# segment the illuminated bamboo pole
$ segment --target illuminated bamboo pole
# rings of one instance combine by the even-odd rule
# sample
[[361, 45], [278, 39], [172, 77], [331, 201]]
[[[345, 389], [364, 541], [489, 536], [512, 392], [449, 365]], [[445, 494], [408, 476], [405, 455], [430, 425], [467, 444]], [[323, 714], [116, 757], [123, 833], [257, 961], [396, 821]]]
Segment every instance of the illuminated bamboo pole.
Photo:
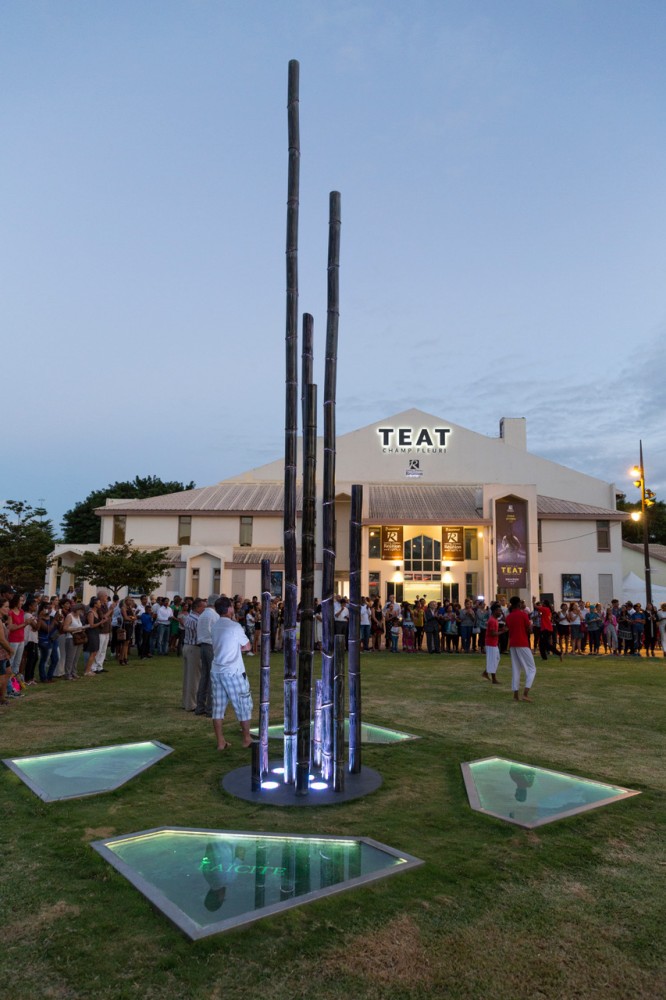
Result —
[[345, 692], [345, 669], [346, 653], [344, 636], [338, 634], [335, 638], [334, 660], [333, 727], [333, 789], [337, 792], [344, 792], [345, 782], [345, 750], [344, 727]]
[[298, 227], [300, 148], [299, 127], [299, 63], [292, 59], [289, 63], [288, 86], [288, 142], [289, 148], [286, 259], [286, 361], [285, 402], [284, 531], [285, 588], [284, 625], [284, 782], [294, 784], [296, 767], [297, 711], [297, 667], [296, 644], [297, 592], [296, 491], [297, 450], [297, 394], [298, 372], [297, 368], [298, 314]]
[[262, 594], [261, 629], [260, 698], [259, 750], [260, 756], [260, 773], [262, 777], [268, 772], [269, 761], [268, 754], [268, 734], [270, 710], [270, 693], [271, 613], [271, 565], [270, 560], [264, 558], [261, 562], [261, 588]]
[[324, 461], [322, 523], [323, 541], [322, 602], [322, 775], [329, 783], [333, 776], [332, 723], [333, 700], [334, 613], [335, 559], [336, 552], [335, 523], [335, 440], [336, 436], [335, 411], [339, 309], [340, 194], [331, 191], [329, 202], [329, 222], [326, 343], [324, 401]]
[[357, 775], [361, 770], [361, 671], [360, 626], [361, 574], [361, 530], [363, 487], [359, 485], [352, 485], [349, 549], [350, 565], [350, 595], [348, 653], [349, 693], [349, 772]]
[[316, 423], [317, 387], [309, 383], [305, 388], [305, 418], [303, 440], [303, 494], [301, 580], [300, 646], [298, 662], [298, 721], [296, 780], [296, 795], [307, 795], [309, 791], [310, 757], [311, 753], [311, 694], [314, 651], [314, 583], [316, 504]]
[[322, 763], [322, 682], [319, 678], [315, 683], [315, 702], [313, 744], [313, 762], [316, 768], [320, 768]]

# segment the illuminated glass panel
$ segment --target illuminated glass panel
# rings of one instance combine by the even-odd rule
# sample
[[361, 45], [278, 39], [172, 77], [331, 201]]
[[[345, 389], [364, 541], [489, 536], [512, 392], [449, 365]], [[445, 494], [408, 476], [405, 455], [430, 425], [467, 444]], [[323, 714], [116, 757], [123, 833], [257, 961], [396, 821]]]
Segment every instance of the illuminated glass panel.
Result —
[[470, 805], [474, 809], [525, 827], [532, 828], [641, 793], [621, 787], [496, 757], [461, 764]]
[[20, 758], [6, 759], [2, 761], [44, 801], [52, 801], [98, 794], [117, 788], [172, 752], [171, 748], [157, 741], [148, 741], [139, 743], [87, 749]]
[[418, 859], [366, 838], [311, 837], [295, 835], [162, 828], [92, 843], [94, 848], [191, 939], [209, 936], [336, 892], [412, 868], [423, 863]]
[[[418, 736], [376, 725], [361, 723], [361, 743], [392, 744], [421, 738]], [[268, 733], [269, 739], [283, 739], [284, 731], [282, 724], [269, 725]], [[348, 719], [345, 719], [345, 738], [348, 743], [349, 725]], [[253, 735], [258, 736], [259, 730], [256, 728], [251, 731]]]

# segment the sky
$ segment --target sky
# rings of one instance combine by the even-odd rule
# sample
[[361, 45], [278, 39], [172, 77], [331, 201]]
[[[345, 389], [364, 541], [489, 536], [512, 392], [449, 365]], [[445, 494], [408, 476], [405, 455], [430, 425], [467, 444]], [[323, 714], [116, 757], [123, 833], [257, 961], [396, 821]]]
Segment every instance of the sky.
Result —
[[287, 181], [287, 71], [290, 58], [300, 62], [300, 142], [299, 312], [315, 316], [316, 382], [323, 388], [329, 191], [340, 190], [342, 205], [337, 431], [341, 434], [415, 406], [453, 423], [496, 437], [501, 416], [526, 416], [529, 451], [607, 480], [638, 500], [628, 474], [643, 440], [647, 486], [666, 499], [666, 208], [664, 164], [666, 160], [666, 4], [659, 0], [259, 0], [3, 0], [0, 16], [0, 109], [4, 149], [0, 164], [0, 317], [4, 355], [5, 457], [0, 498], [45, 505], [54, 522], [92, 490], [142, 474], [207, 486], [284, 454], [285, 241]]

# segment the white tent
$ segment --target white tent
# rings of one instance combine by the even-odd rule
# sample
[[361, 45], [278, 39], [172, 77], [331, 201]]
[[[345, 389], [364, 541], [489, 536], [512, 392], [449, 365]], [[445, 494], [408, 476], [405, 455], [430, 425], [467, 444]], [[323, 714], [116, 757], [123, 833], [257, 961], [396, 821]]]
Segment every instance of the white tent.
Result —
[[[622, 602], [631, 601], [634, 603], [639, 602], [644, 606], [646, 602], [646, 593], [645, 582], [637, 574], [630, 572], [623, 578], [622, 593]], [[657, 606], [666, 601], [666, 587], [662, 586], [652, 585], [652, 601]]]

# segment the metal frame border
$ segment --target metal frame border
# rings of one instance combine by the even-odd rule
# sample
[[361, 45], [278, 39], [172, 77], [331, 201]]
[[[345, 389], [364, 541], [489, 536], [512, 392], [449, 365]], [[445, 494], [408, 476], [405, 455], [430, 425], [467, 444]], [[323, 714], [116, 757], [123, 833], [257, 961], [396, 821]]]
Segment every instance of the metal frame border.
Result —
[[564, 811], [553, 817], [540, 819], [531, 823], [522, 822], [482, 807], [473, 777], [471, 769], [473, 765], [495, 760], [499, 760], [548, 773], [571, 778], [579, 782], [588, 782], [606, 786], [607, 782], [566, 772], [513, 760], [496, 755], [491, 756], [461, 763], [461, 768], [470, 807], [473, 810], [528, 829], [532, 829], [549, 824], [556, 821], [598, 808], [641, 794], [640, 791], [625, 788], [617, 785], [612, 786], [620, 790], [620, 794], [572, 809]]
[[[165, 826], [91, 842], [90, 846], [149, 900], [173, 925], [190, 939], [195, 941], [253, 923], [272, 915], [397, 874], [413, 869], [424, 864], [423, 860], [370, 838], [353, 835], [339, 835], [301, 834], [228, 830], [218, 830], [173, 826]], [[344, 839], [366, 844], [405, 862], [385, 871], [375, 872], [307, 893], [297, 898], [270, 904], [262, 908], [201, 927], [159, 890], [114, 853], [108, 845], [138, 837], [157, 834], [162, 832], [189, 833], [206, 835], [217, 834], [241, 836], [258, 839], [309, 841], [337, 841]]]
[[[112, 791], [122, 786], [160, 761], [170, 754], [174, 752], [174, 748], [168, 746], [157, 740], [144, 740], [129, 743], [106, 746], [81, 748], [73, 750], [55, 751], [44, 754], [33, 754], [28, 756], [3, 759], [2, 763], [20, 779], [35, 794], [44, 802], [64, 801], [102, 794]], [[93, 752], [100, 750], [117, 749], [139, 745], [149, 742], [163, 751], [155, 760], [132, 771], [120, 782], [96, 791], [92, 791], [74, 795], [52, 796], [23, 772], [18, 762], [72, 754], [80, 754]]]

